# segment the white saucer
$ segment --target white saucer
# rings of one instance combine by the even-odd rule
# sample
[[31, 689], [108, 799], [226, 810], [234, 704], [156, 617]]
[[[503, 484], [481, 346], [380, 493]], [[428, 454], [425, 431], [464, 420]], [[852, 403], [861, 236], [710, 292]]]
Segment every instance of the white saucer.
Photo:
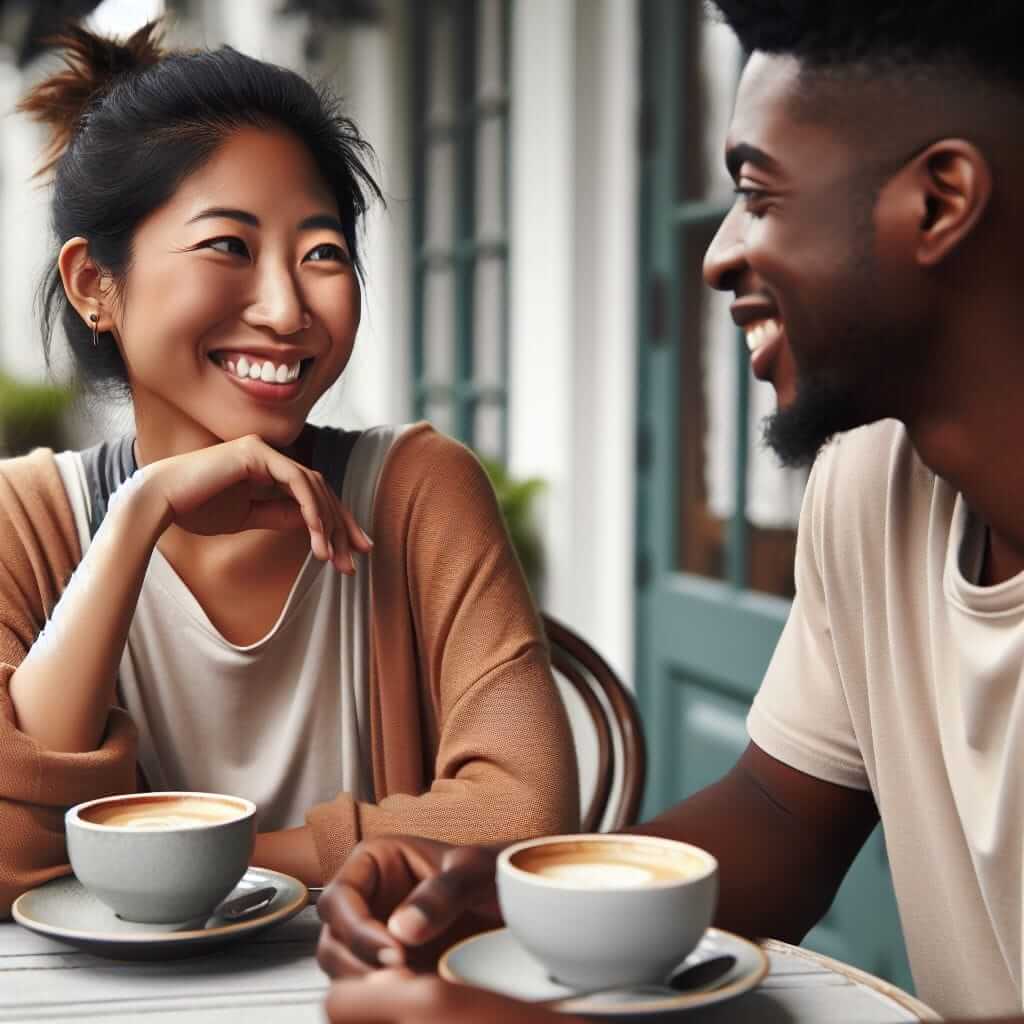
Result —
[[278, 889], [272, 901], [265, 907], [242, 920], [229, 922], [215, 915], [200, 924], [146, 924], [124, 921], [85, 888], [73, 875], [55, 879], [20, 896], [12, 905], [12, 915], [19, 924], [37, 933], [100, 956], [134, 960], [158, 960], [182, 958], [208, 952], [225, 944], [290, 919], [307, 905], [309, 897], [306, 885], [291, 876], [264, 868], [250, 868], [229, 896], [233, 897], [258, 888], [273, 886]]
[[[706, 959], [712, 956], [729, 954], [736, 957], [736, 964], [714, 987], [706, 991], [687, 992], [662, 998], [616, 993], [581, 998], [561, 1005], [557, 1009], [589, 1016], [626, 1017], [651, 1017], [709, 1005], [731, 999], [755, 987], [767, 974], [769, 967], [767, 955], [755, 944], [729, 932], [710, 928], [688, 960]], [[572, 989], [552, 981], [545, 968], [517, 943], [507, 928], [476, 935], [452, 947], [440, 959], [439, 972], [446, 980], [473, 985], [530, 1002], [572, 995]]]

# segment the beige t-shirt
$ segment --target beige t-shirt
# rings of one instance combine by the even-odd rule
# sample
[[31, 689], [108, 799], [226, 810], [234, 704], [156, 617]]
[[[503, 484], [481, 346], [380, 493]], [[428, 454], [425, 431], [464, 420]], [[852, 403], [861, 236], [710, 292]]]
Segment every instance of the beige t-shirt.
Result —
[[947, 1016], [1004, 1013], [1021, 1009], [1022, 951], [1022, 834], [1024, 823], [1024, 685], [1024, 573], [993, 588], [976, 586], [985, 533], [958, 493], [921, 463], [901, 425], [889, 420], [845, 435], [823, 452], [813, 469], [801, 515], [796, 562], [797, 597], [748, 721], [749, 736], [766, 752], [803, 772], [845, 786], [872, 790], [883, 820], [893, 878], [915, 982], [921, 997]]
[[[249, 798], [257, 805], [259, 830], [268, 831], [304, 825], [306, 812], [346, 791], [358, 800], [373, 801], [368, 699], [369, 667], [370, 566], [363, 559], [354, 578], [342, 574], [309, 555], [298, 574], [276, 623], [260, 641], [243, 647], [229, 642], [217, 629], [174, 568], [156, 548], [150, 560], [119, 669], [119, 697], [139, 730], [139, 762], [151, 789], [224, 792]], [[383, 462], [404, 428], [386, 426], [364, 431], [352, 448], [340, 496], [368, 532], [371, 528], [374, 497]], [[55, 456], [72, 505], [85, 561], [89, 544], [89, 496], [78, 452]]]

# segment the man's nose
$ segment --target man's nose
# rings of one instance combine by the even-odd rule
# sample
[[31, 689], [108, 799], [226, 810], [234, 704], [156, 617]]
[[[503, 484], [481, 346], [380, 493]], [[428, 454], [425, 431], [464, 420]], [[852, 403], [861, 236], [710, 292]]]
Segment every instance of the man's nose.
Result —
[[735, 206], [724, 219], [706, 251], [703, 266], [703, 275], [706, 283], [712, 288], [722, 291], [736, 291], [736, 282], [747, 268], [745, 245], [738, 229], [738, 214]]

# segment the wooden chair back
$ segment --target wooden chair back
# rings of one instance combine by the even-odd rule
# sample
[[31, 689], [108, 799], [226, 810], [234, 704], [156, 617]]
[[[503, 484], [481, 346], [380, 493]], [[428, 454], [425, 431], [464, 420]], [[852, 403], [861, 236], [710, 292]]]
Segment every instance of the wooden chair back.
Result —
[[573, 630], [545, 613], [542, 618], [549, 643], [552, 666], [557, 676], [572, 687], [579, 698], [593, 728], [596, 745], [596, 776], [593, 790], [582, 812], [582, 832], [614, 832], [637, 822], [646, 776], [646, 748], [641, 721], [633, 696], [598, 652]]

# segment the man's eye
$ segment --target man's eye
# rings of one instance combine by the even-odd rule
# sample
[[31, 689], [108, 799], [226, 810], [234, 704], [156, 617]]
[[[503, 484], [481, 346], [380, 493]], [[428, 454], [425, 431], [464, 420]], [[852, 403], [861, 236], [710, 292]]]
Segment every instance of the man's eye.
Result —
[[202, 247], [210, 248], [223, 253], [242, 256], [249, 259], [249, 251], [245, 243], [239, 238], [232, 236], [223, 236], [204, 242]]
[[323, 243], [313, 248], [305, 257], [305, 261], [316, 262], [329, 261], [349, 263], [349, 258], [347, 252], [340, 246], [334, 243]]

